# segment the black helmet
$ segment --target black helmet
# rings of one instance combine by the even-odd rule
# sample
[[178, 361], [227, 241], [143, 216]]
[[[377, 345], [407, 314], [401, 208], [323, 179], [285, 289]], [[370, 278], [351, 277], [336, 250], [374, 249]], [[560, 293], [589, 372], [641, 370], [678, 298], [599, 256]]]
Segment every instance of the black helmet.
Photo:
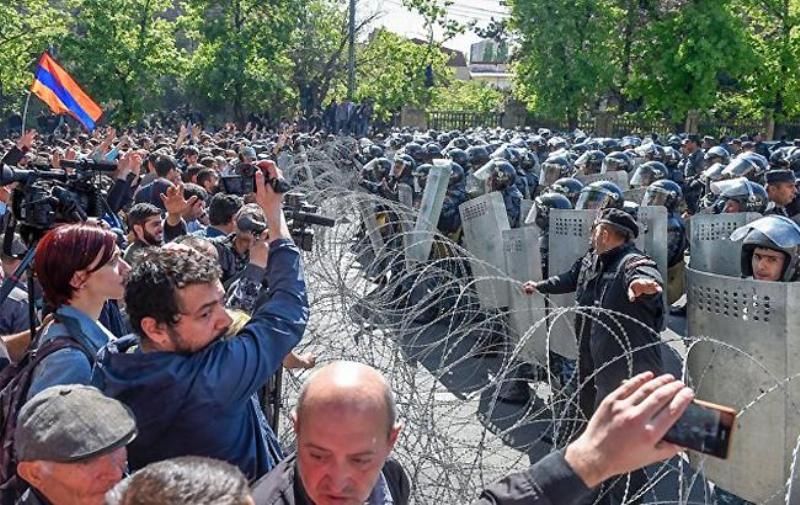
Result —
[[663, 163], [669, 168], [676, 168], [679, 164], [682, 159], [681, 153], [676, 149], [670, 146], [668, 146], [663, 148], [664, 154], [664, 158]]
[[404, 149], [404, 153], [410, 156], [416, 163], [420, 163], [425, 161], [426, 155], [425, 148], [424, 150], [423, 146], [415, 142], [412, 142], [405, 145]]
[[469, 160], [467, 153], [463, 149], [454, 148], [449, 150], [448, 150], [446, 155], [449, 159], [458, 164], [462, 166], [466, 166]]
[[581, 192], [575, 208], [579, 210], [601, 210], [607, 208], [613, 208], [622, 209], [624, 201], [623, 191], [615, 183], [608, 181], [596, 181], [584, 187]]
[[468, 164], [472, 169], [476, 169], [485, 165], [490, 159], [489, 153], [485, 146], [469, 146], [466, 150], [468, 158]]
[[782, 216], [773, 215], [760, 218], [739, 228], [732, 233], [730, 237], [732, 241], [743, 240], [741, 252], [741, 270], [744, 277], [753, 276], [752, 263], [753, 252], [757, 248], [765, 248], [780, 252], [785, 255], [783, 269], [780, 281], [787, 282], [797, 281], [800, 276], [800, 231], [800, 226], [790, 219]]
[[373, 144], [368, 147], [367, 152], [368, 157], [370, 160], [382, 157], [384, 156], [384, 149], [380, 146], [376, 144]]
[[368, 162], [364, 167], [364, 171], [371, 171], [375, 180], [379, 182], [383, 179], [389, 176], [392, 166], [392, 162], [386, 158], [382, 157], [378, 157]]
[[791, 150], [787, 157], [788, 163], [788, 168], [795, 172], [796, 176], [800, 176], [800, 148], [796, 148]]
[[541, 165], [540, 174], [540, 185], [544, 187], [548, 187], [557, 180], [562, 178], [571, 176], [572, 168], [572, 163], [569, 157], [565, 155], [549, 156]]
[[496, 149], [491, 155], [491, 158], [503, 159], [507, 161], [516, 167], [519, 166], [521, 159], [521, 154], [519, 150], [508, 144], [504, 144]]
[[538, 175], [540, 169], [539, 158], [535, 152], [527, 149], [521, 149], [519, 151], [521, 155], [520, 163], [520, 167], [523, 171], [528, 173], [533, 172]]
[[657, 180], [665, 179], [668, 175], [668, 170], [663, 163], [656, 161], [651, 161], [643, 164], [636, 169], [630, 181], [631, 187], [647, 187]]
[[463, 167], [457, 162], [453, 161], [450, 166], [452, 170], [450, 178], [448, 184], [448, 188], [454, 188], [458, 186], [464, 186], [465, 182], [465, 171]]
[[599, 150], [590, 150], [583, 153], [575, 162], [576, 171], [583, 175], [587, 175], [600, 173], [605, 155], [606, 154]]
[[489, 169], [488, 186], [490, 191], [502, 191], [514, 185], [516, 181], [516, 171], [510, 163], [501, 159], [493, 159], [488, 162]]
[[414, 168], [412, 173], [417, 187], [417, 191], [421, 191], [425, 189], [426, 182], [432, 165], [428, 164], [420, 164]]
[[605, 138], [600, 140], [600, 150], [601, 150], [608, 155], [610, 153], [619, 151], [621, 148], [620, 144], [618, 140], [613, 138]]
[[450, 135], [446, 133], [442, 133], [437, 136], [437, 141], [442, 149], [446, 148], [452, 139]]
[[575, 204], [576, 204], [581, 191], [584, 187], [584, 184], [577, 179], [573, 178], [562, 178], [555, 181], [550, 187], [550, 191], [564, 195], [571, 203], [574, 208]]
[[459, 136], [454, 138], [448, 145], [447, 148], [459, 148], [457, 149], [467, 150], [469, 146], [469, 142], [464, 136]]
[[540, 230], [547, 230], [549, 225], [549, 214], [551, 209], [573, 209], [572, 203], [563, 194], [552, 192], [546, 192], [536, 197], [531, 210], [536, 214], [532, 217], [530, 212], [526, 218], [527, 223], [533, 222]]
[[648, 186], [641, 203], [642, 206], [665, 206], [669, 212], [674, 212], [683, 198], [682, 191], [680, 185], [671, 180], [663, 179], [654, 182]]
[[754, 181], [759, 180], [768, 167], [768, 162], [766, 158], [754, 152], [744, 152], [732, 160], [726, 167], [723, 173], [724, 177], [731, 178], [745, 177]]
[[434, 159], [442, 157], [442, 152], [441, 148], [438, 144], [433, 142], [430, 142], [424, 146], [426, 153], [428, 159]]
[[398, 165], [402, 165], [403, 167], [401, 174], [406, 173], [411, 173], [416, 166], [416, 162], [414, 160], [410, 155], [401, 153], [397, 153], [394, 158], [394, 167], [398, 167]]
[[725, 180], [714, 183], [711, 186], [713, 192], [719, 195], [714, 205], [714, 209], [715, 213], [722, 213], [726, 212], [727, 203], [732, 201], [738, 203], [738, 209], [734, 212], [750, 212], [763, 213], [766, 209], [769, 200], [765, 188], [760, 184], [751, 181], [741, 176], [740, 178]]
[[715, 163], [721, 163], [727, 165], [730, 161], [730, 155], [728, 151], [724, 148], [720, 146], [713, 146], [706, 151], [704, 155], [704, 164], [708, 166]]
[[769, 163], [770, 167], [777, 168], [789, 168], [789, 157], [796, 148], [793, 146], [788, 146], [777, 149], [773, 151], [769, 158]]
[[633, 169], [633, 162], [627, 154], [620, 152], [613, 152], [606, 155], [603, 161], [601, 172], [603, 173], [615, 171], [624, 171], [630, 173]]

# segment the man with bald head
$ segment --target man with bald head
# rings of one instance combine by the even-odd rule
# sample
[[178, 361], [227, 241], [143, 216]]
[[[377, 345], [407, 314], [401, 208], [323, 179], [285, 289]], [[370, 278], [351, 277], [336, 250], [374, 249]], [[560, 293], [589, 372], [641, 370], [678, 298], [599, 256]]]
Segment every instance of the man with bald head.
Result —
[[328, 365], [314, 373], [302, 388], [293, 417], [297, 451], [254, 485], [253, 494], [256, 505], [389, 505], [403, 505], [408, 503], [410, 488], [409, 480], [399, 463], [388, 458], [400, 432], [393, 395], [386, 379], [372, 367], [354, 362], [337, 362]]

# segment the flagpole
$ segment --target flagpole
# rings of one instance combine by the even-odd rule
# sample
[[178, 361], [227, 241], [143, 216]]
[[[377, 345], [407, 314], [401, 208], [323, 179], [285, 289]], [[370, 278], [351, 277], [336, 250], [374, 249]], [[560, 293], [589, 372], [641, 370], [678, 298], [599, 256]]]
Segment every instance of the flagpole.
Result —
[[25, 103], [23, 115], [22, 120], [22, 130], [21, 134], [24, 134], [26, 132], [27, 124], [27, 116], [29, 104], [31, 96], [31, 93], [28, 89], [27, 93], [27, 97]]

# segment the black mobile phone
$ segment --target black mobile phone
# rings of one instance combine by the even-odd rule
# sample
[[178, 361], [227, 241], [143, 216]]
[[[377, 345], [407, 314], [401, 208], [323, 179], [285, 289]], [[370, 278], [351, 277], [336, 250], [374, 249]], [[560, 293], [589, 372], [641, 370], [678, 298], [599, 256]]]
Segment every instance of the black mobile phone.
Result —
[[699, 400], [694, 400], [684, 413], [666, 434], [663, 440], [685, 448], [724, 459], [728, 457], [730, 450], [737, 412], [731, 408]]

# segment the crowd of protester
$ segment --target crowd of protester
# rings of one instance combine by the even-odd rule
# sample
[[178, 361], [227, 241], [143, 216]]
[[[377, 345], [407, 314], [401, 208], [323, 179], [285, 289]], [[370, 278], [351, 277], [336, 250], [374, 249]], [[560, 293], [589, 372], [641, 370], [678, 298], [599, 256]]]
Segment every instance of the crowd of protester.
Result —
[[[413, 483], [390, 453], [402, 430], [390, 385], [374, 368], [323, 356], [327, 363], [306, 380], [292, 413], [295, 442], [291, 455], [279, 444], [262, 407], [263, 389], [280, 367], [315, 368], [316, 356], [293, 352], [303, 336], [310, 312], [300, 251], [293, 241], [282, 207], [284, 197], [271, 182], [283, 176], [277, 162], [284, 153], [337, 141], [332, 134], [276, 131], [252, 122], [241, 128], [230, 122], [214, 132], [184, 122], [176, 131], [165, 128], [118, 132], [109, 126], [91, 134], [62, 131], [38, 135], [32, 131], [2, 140], [3, 165], [12, 169], [63, 168], [75, 159], [117, 163], [114, 170], [94, 181], [107, 194], [108, 213], [85, 222], [58, 225], [47, 231], [30, 229], [15, 215], [14, 202], [24, 190], [23, 182], [0, 185], [0, 232], [10, 237], [2, 253], [3, 277], [12, 278], [27, 248], [35, 248], [34, 282], [27, 282], [28, 270], [0, 308], [2, 347], [3, 447], [0, 462], [4, 502], [31, 504], [363, 504], [408, 503]], [[582, 435], [562, 450], [484, 490], [477, 503], [515, 503], [524, 496], [532, 503], [578, 503], [605, 479], [675, 455], [679, 449], [660, 440], [692, 399], [692, 392], [672, 377], [643, 373], [627, 381], [603, 400]], [[332, 104], [321, 119], [329, 132], [365, 135], [370, 104]], [[246, 166], [257, 166], [254, 192], [239, 196], [225, 191], [225, 178]], [[34, 300], [35, 330], [29, 330], [30, 299]], [[365, 152], [352, 152], [355, 159], [366, 163]]]

